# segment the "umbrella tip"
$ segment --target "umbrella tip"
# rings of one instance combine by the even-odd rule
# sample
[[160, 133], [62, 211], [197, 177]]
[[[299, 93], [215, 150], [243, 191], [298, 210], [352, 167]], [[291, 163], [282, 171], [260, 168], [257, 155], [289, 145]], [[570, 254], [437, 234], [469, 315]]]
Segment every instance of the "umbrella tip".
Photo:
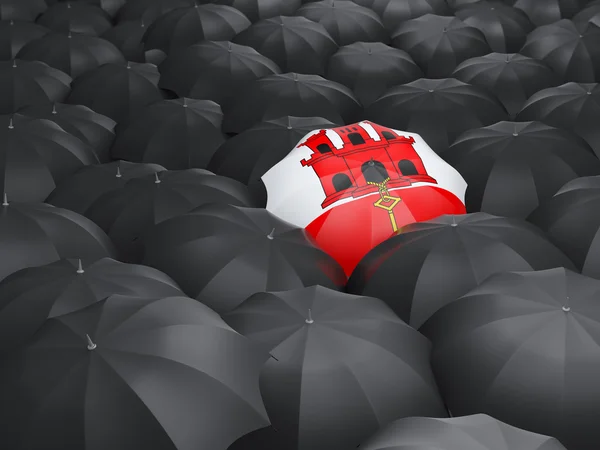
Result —
[[131, 68], [130, 62], [128, 61], [127, 60], [127, 64], [126, 68], [129, 69]]
[[587, 92], [587, 95], [591, 95], [592, 93], [589, 89]]
[[54, 115], [58, 114], [57, 113], [56, 107], [56, 103], [54, 103], [52, 108], [52, 112], [50, 112]]
[[4, 192], [3, 197], [3, 201], [2, 206], [7, 206], [9, 205], [6, 192]]
[[145, 27], [145, 24], [143, 16], [141, 19], [141, 23], [140, 24], [142, 28]]
[[228, 52], [231, 52], [232, 50], [232, 43], [230, 42], [228, 42]]
[[14, 20], [12, 19], [11, 18], [9, 25], [13, 26], [14, 24]]
[[565, 312], [570, 312], [571, 308], [568, 306], [563, 306], [562, 309]]
[[68, 36], [69, 39], [72, 38], [72, 34], [71, 31], [69, 31]]
[[16, 63], [16, 59], [13, 59], [13, 62], [12, 67], [15, 68], [17, 67]]
[[294, 82], [295, 80], [297, 83], [298, 79], [298, 75], [299, 74], [295, 73], [293, 75]]
[[86, 333], [86, 338], [88, 343], [87, 348], [89, 351], [94, 350], [97, 346], [92, 340], [90, 336], [87, 334]]
[[122, 176], [120, 169], [119, 165], [118, 167], [117, 165], [116, 175], [114, 175], [118, 178], [121, 178]]
[[312, 318], [312, 314], [311, 309], [308, 309], [308, 317], [305, 321], [305, 323], [310, 324], [314, 323], [314, 320]]
[[275, 228], [273, 228], [269, 234], [267, 236], [268, 239], [273, 240], [274, 238]]
[[81, 259], [78, 259], [78, 268], [76, 272], [76, 273], [80, 274], [84, 273], [83, 266], [82, 268], [82, 263]]
[[184, 97], [183, 100], [183, 107], [188, 107], [187, 100], [188, 99]]
[[8, 130], [9, 129], [14, 129], [13, 119], [12, 115], [9, 120]]
[[159, 178], [159, 173], [157, 172], [155, 172], [155, 182], [153, 183], [157, 184], [162, 182], [161, 181]]
[[455, 215], [452, 215], [452, 221], [451, 225], [452, 227], [456, 227], [459, 225], [456, 223], [456, 219]]

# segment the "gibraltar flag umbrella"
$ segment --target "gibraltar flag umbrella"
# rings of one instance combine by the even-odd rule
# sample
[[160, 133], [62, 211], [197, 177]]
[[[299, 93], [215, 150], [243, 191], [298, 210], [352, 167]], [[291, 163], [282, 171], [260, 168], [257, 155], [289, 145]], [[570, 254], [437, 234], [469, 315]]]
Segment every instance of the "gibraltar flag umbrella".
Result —
[[437, 156], [418, 134], [402, 132], [366, 121], [327, 130], [315, 130], [304, 137], [289, 155], [262, 176], [267, 192], [267, 209], [285, 221], [304, 228], [320, 247], [336, 259], [348, 275], [368, 251], [393, 235], [401, 232], [402, 227], [410, 223], [429, 220], [444, 214], [466, 214], [464, 203], [466, 183], [459, 173]]

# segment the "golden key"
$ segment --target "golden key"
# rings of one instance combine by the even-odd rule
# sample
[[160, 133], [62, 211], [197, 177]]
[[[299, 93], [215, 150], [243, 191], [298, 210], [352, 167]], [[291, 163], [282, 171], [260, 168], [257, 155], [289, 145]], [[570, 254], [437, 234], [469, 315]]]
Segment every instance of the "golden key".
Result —
[[377, 186], [379, 191], [380, 197], [374, 204], [374, 206], [385, 210], [388, 212], [390, 220], [394, 233], [398, 232], [398, 229], [396, 219], [393, 210], [396, 206], [401, 200], [401, 198], [389, 195], [389, 192], [387, 188], [387, 183], [390, 179], [388, 176], [382, 183], [370, 182], [366, 183]]

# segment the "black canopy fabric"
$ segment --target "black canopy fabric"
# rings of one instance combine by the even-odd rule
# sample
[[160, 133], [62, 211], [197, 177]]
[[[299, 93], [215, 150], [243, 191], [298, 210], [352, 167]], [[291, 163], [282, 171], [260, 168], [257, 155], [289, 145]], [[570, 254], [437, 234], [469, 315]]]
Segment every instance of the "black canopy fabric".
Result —
[[467, 131], [457, 139], [444, 155], [444, 159], [460, 172], [467, 183], [465, 202], [468, 213], [481, 211], [500, 216], [520, 218], [524, 219], [537, 207], [549, 199], [567, 182], [581, 176], [600, 175], [600, 162], [586, 142], [578, 136], [570, 132], [551, 127], [540, 122], [500, 122], [491, 126]]
[[451, 15], [452, 13], [447, 0], [406, 0], [402, 1], [390, 0], [373, 0], [371, 7], [382, 19], [384, 24], [389, 32], [393, 32], [399, 25], [408, 20], [420, 17], [427, 14], [442, 15]]
[[366, 255], [352, 274], [347, 285], [348, 292], [382, 299], [404, 320], [417, 329], [441, 307], [452, 302], [478, 285], [492, 274], [515, 270], [541, 270], [561, 266], [574, 269], [574, 265], [560, 250], [550, 243], [542, 231], [523, 220], [499, 217], [484, 213], [475, 213], [459, 216], [444, 215], [429, 221], [408, 225], [397, 235], [385, 241]]
[[77, 0], [78, 3], [94, 5], [99, 7], [105, 12], [110, 16], [108, 17], [114, 18], [120, 9], [125, 6], [128, 0]]
[[544, 25], [552, 24], [562, 19], [569, 19], [583, 8], [590, 0], [546, 0], [543, 4], [533, 0], [517, 0], [514, 4], [515, 8], [523, 10], [531, 20], [534, 25], [538, 27]]
[[195, 0], [127, 0], [123, 6], [118, 12], [116, 18], [117, 23], [121, 23], [125, 21], [134, 20], [143, 20], [147, 27], [158, 18], [170, 11], [179, 8], [183, 8], [193, 6], [196, 4]]
[[119, 23], [102, 34], [101, 37], [114, 45], [124, 56], [127, 61], [143, 63], [146, 62], [146, 53], [142, 40], [147, 28], [143, 20], [132, 20]]
[[584, 8], [579, 10], [572, 18], [573, 22], [577, 24], [585, 24], [591, 20], [595, 20], [600, 12], [600, 2], [596, 0], [591, 1], [589, 0]]
[[55, 32], [67, 34], [70, 32], [84, 34], [94, 36], [99, 36], [112, 27], [109, 15], [98, 6], [84, 3], [79, 0], [74, 2], [64, 2], [56, 3], [48, 8], [37, 20], [37, 23]]
[[264, 366], [260, 379], [261, 393], [276, 434], [286, 445], [282, 447], [303, 450], [337, 450], [353, 448], [384, 424], [397, 418], [418, 415], [443, 417], [447, 414], [431, 372], [429, 360], [429, 342], [402, 321], [379, 299], [349, 295], [317, 286], [285, 292], [257, 293], [224, 317], [228, 324], [269, 351], [272, 357]]
[[217, 0], [213, 3], [228, 5], [242, 12], [252, 23], [277, 16], [292, 16], [302, 4], [302, 0]]
[[567, 192], [574, 190], [581, 189], [591, 189], [600, 188], [600, 176], [591, 176], [587, 177], [580, 177], [570, 181], [566, 183], [556, 192], [555, 196]]
[[600, 281], [560, 268], [535, 272], [496, 274], [455, 302], [440, 310], [421, 330], [434, 344], [432, 359], [435, 374], [450, 412], [455, 415], [483, 412], [514, 426], [555, 437], [570, 450], [592, 450], [597, 448], [600, 437], [600, 430], [595, 419], [600, 412], [600, 368], [597, 343], [599, 338], [600, 309], [598, 301]]
[[51, 448], [90, 450], [106, 449], [127, 450], [134, 448], [160, 450], [224, 449], [242, 435], [269, 424], [259, 390], [259, 371], [266, 358], [250, 341], [227, 326], [215, 312], [196, 301], [185, 297], [147, 298], [114, 295], [82, 310], [48, 320], [31, 341], [2, 361], [3, 369], [0, 378], [0, 418], [4, 425], [0, 430], [0, 439], [10, 448], [46, 449]]
[[3, 7], [0, 10], [0, 20], [17, 20], [33, 22], [37, 17], [47, 9], [47, 3], [43, 0], [2, 0], [0, 3]]
[[10, 20], [0, 20], [0, 61], [12, 61], [20, 49], [30, 41], [40, 38], [50, 31], [46, 28], [34, 23]]

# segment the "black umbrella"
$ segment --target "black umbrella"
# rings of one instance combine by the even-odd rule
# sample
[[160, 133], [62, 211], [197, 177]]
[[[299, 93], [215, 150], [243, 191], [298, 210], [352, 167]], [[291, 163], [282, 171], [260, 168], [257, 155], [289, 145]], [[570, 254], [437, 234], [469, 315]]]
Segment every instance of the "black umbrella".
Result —
[[157, 270], [149, 267], [125, 264], [109, 258], [103, 258], [88, 265], [79, 260], [60, 260], [47, 265], [19, 270], [0, 282], [0, 352], [25, 344], [44, 323], [48, 319], [64, 315], [85, 308], [114, 294], [128, 295], [141, 297], [174, 296], [184, 295], [177, 285], [171, 278]]
[[241, 133], [259, 122], [287, 116], [310, 117], [321, 117], [335, 123], [345, 124], [353, 123], [359, 120], [362, 113], [362, 107], [350, 89], [338, 83], [324, 79], [320, 76], [290, 73], [264, 77], [249, 84], [224, 117], [223, 130], [227, 133]]
[[290, 16], [294, 14], [297, 9], [301, 6], [302, 2], [301, 0], [217, 0], [213, 3], [228, 5], [242, 12], [251, 22], [255, 22], [259, 20], [271, 18], [277, 16]]
[[562, 19], [569, 19], [581, 10], [589, 0], [546, 0], [542, 3], [535, 0], [517, 0], [514, 4], [515, 8], [520, 9], [525, 12], [532, 22], [537, 27], [554, 23]]
[[587, 3], [587, 5], [571, 18], [577, 24], [585, 24], [591, 20], [597, 20], [598, 14], [600, 14], [600, 1], [596, 0]]
[[386, 426], [365, 442], [360, 445], [360, 450], [398, 450], [414, 448], [425, 450], [441, 449], [446, 450], [566, 450], [560, 442], [552, 437], [534, 433], [514, 427], [484, 414], [475, 414], [470, 416], [447, 418], [431, 418], [415, 417], [400, 419]]
[[213, 100], [226, 109], [239, 93], [251, 82], [266, 76], [280, 73], [279, 67], [269, 59], [250, 47], [240, 45], [225, 41], [205, 41], [175, 52], [167, 57], [159, 67], [161, 75], [159, 86], [175, 93], [180, 97], [184, 97]]
[[47, 5], [44, 0], [0, 0], [0, 20], [19, 20], [33, 22], [42, 13], [47, 9]]
[[491, 274], [513, 270], [540, 270], [560, 266], [575, 268], [570, 260], [550, 242], [539, 229], [520, 219], [496, 217], [485, 213], [475, 213], [461, 216], [443, 216], [429, 221], [408, 225], [397, 235], [384, 242], [367, 254], [359, 264], [348, 281], [347, 290], [352, 293], [380, 298], [390, 305], [399, 316], [417, 328], [443, 306], [452, 302], [479, 284]]
[[600, 117], [600, 85], [592, 83], [588, 84], [570, 82], [560, 86], [543, 90], [531, 96], [517, 116], [517, 120], [538, 120], [553, 126], [569, 130], [574, 132], [585, 139], [593, 149], [596, 155], [600, 157], [600, 127], [598, 127], [598, 117]]
[[201, 301], [220, 313], [228, 312], [237, 306], [249, 296], [257, 292], [292, 289], [319, 284], [327, 287], [339, 289], [344, 285], [346, 276], [340, 266], [328, 255], [312, 245], [304, 231], [280, 220], [264, 209], [244, 208], [222, 204], [200, 206], [187, 214], [172, 218], [157, 225], [145, 237], [145, 252], [144, 263], [163, 271], [175, 279], [188, 295]]
[[114, 129], [116, 124], [112, 119], [97, 113], [85, 106], [80, 105], [58, 104], [57, 103], [27, 107], [20, 110], [19, 113], [27, 116], [49, 120], [60, 126], [63, 130], [76, 137], [88, 144], [93, 148], [101, 163], [109, 161], [109, 153], [110, 147], [115, 137]]
[[48, 320], [31, 341], [3, 360], [0, 378], [0, 418], [4, 426], [0, 429], [0, 440], [9, 448], [94, 450], [98, 449], [129, 450], [136, 448], [151, 450], [177, 449], [182, 450], [212, 449], [223, 450], [237, 438], [269, 423], [259, 391], [259, 372], [266, 358], [249, 340], [227, 326], [217, 314], [198, 302], [185, 297], [147, 298], [114, 295], [82, 310]]
[[112, 239], [119, 251], [121, 261], [132, 262], [140, 262], [143, 256], [143, 237], [153, 226], [166, 220], [184, 214], [201, 205], [208, 203], [221, 203], [247, 207], [254, 207], [254, 202], [246, 187], [237, 181], [199, 169], [189, 169], [178, 171], [169, 171], [138, 177], [129, 181], [120, 189], [113, 190], [101, 196], [86, 210], [85, 215], [101, 227]]
[[540, 122], [500, 122], [491, 126], [467, 131], [457, 139], [444, 155], [444, 159], [460, 172], [467, 183], [465, 203], [468, 212], [482, 211], [499, 216], [525, 218], [538, 206], [550, 198], [567, 182], [580, 176], [600, 175], [600, 162], [586, 142], [575, 134], [546, 125]]
[[127, 61], [143, 63], [146, 62], [146, 55], [144, 45], [142, 41], [144, 35], [147, 29], [146, 25], [143, 20], [132, 20], [122, 22], [107, 30], [101, 37], [114, 45], [124, 56]]
[[370, 6], [382, 19], [384, 24], [389, 32], [393, 32], [399, 25], [408, 20], [420, 17], [427, 14], [444, 15], [453, 15], [446, 0], [405, 0], [401, 1], [393, 0], [374, 0]]
[[493, 124], [509, 118], [501, 103], [484, 89], [450, 78], [441, 80], [421, 79], [404, 85], [393, 87], [366, 109], [365, 114], [367, 119], [384, 126], [420, 134], [432, 149], [441, 155], [459, 135], [467, 130]]
[[580, 177], [570, 181], [566, 183], [556, 192], [555, 196], [570, 191], [580, 189], [593, 189], [600, 188], [600, 176], [589, 176], [587, 177]]
[[250, 26], [251, 22], [239, 11], [229, 6], [210, 4], [204, 4], [186, 8], [179, 8], [169, 12], [160, 17], [148, 27], [144, 40], [146, 50], [158, 49], [168, 55], [177, 49], [183, 49], [204, 40], [223, 41], [229, 40]]
[[79, 169], [90, 164], [99, 163], [92, 148], [77, 138], [69, 134], [53, 122], [46, 120], [27, 117], [19, 114], [0, 116], [0, 191], [9, 195], [11, 199], [20, 202], [40, 202], [45, 200], [59, 182]]
[[219, 105], [209, 100], [192, 100], [184, 98], [172, 100], [164, 100], [145, 107], [129, 125], [120, 131], [112, 149], [112, 158], [138, 162], [145, 162], [159, 164], [169, 169], [205, 168], [215, 152], [225, 141], [225, 137], [221, 130], [222, 112]]
[[497, 1], [482, 1], [466, 5], [460, 8], [456, 11], [455, 16], [461, 20], [467, 25], [472, 26], [480, 30], [485, 36], [490, 47], [494, 52], [507, 53], [518, 52], [525, 42], [528, 33], [532, 31], [534, 27], [526, 14], [522, 11], [504, 3], [496, 0]]
[[37, 19], [37, 23], [44, 26], [53, 31], [68, 34], [69, 32], [89, 35], [94, 36], [98, 36], [111, 28], [110, 16], [99, 7], [84, 3], [78, 2], [55, 3]]
[[434, 342], [432, 360], [435, 374], [449, 409], [454, 416], [482, 412], [518, 427], [538, 433], [555, 436], [568, 448], [574, 450], [596, 450], [600, 439], [600, 430], [595, 419], [600, 413], [600, 356], [598, 347], [600, 315], [599, 299], [600, 281], [560, 268], [536, 272], [497, 274], [455, 302], [440, 311], [420, 330]]
[[389, 35], [378, 15], [372, 10], [347, 0], [324, 0], [306, 4], [298, 9], [295, 15], [304, 17], [315, 22], [322, 24], [332, 38], [341, 46], [352, 44], [356, 42], [376, 42], [389, 43]]
[[[114, 18], [119, 11], [127, 4], [127, 0], [77, 0], [77, 3], [94, 5], [99, 7], [109, 15], [109, 17]], [[58, 0], [56, 1], [62, 1]]]
[[158, 70], [153, 64], [129, 63], [125, 64], [106, 64], [78, 78], [72, 85], [72, 91], [66, 102], [73, 104], [84, 105], [99, 113], [109, 117], [119, 124], [123, 125], [136, 118], [141, 110], [148, 105], [162, 100], [163, 98], [157, 84], [159, 76]]
[[484, 56], [469, 59], [460, 64], [451, 76], [464, 82], [484, 88], [495, 95], [502, 103], [511, 117], [515, 117], [530, 96], [539, 91], [560, 84], [560, 78], [544, 62], [515, 53], [510, 54], [496, 53], [491, 53]]
[[127, 0], [123, 6], [118, 12], [116, 18], [117, 23], [133, 20], [143, 20], [148, 26], [158, 18], [171, 11], [178, 8], [184, 8], [196, 5], [196, 0]]
[[14, 60], [10, 61], [0, 61], [0, 114], [9, 114], [15, 112], [24, 106], [45, 104], [64, 100], [70, 91], [71, 77], [59, 70], [53, 68], [42, 62], [34, 61]]
[[328, 58], [337, 50], [338, 46], [335, 41], [323, 26], [304, 17], [294, 17], [278, 16], [272, 18], [259, 21], [253, 24], [234, 38], [233, 42], [251, 47], [272, 60], [285, 72], [295, 72], [305, 74], [312, 74], [323, 75]]
[[520, 52], [524, 55], [543, 61], [555, 71], [565, 82], [570, 81], [588, 83], [600, 81], [600, 47], [598, 43], [600, 39], [600, 23], [598, 26], [592, 23], [578, 26], [568, 19], [564, 19], [552, 24], [542, 26], [534, 30], [529, 34], [526, 42]]
[[394, 47], [407, 51], [429, 78], [442, 78], [450, 76], [458, 64], [470, 58], [487, 54], [492, 52], [483, 33], [475, 27], [466, 24], [457, 18], [428, 14], [417, 18], [409, 20], [400, 25], [392, 34], [392, 41]]
[[63, 179], [47, 198], [45, 202], [61, 208], [65, 208], [83, 215], [92, 204], [101, 196], [106, 193], [123, 187], [128, 180], [166, 170], [163, 166], [153, 164], [135, 163], [123, 161], [116, 161], [111, 163], [91, 165], [84, 167], [72, 175]]
[[46, 28], [31, 22], [8, 20], [2, 20], [0, 23], [0, 61], [13, 60], [20, 49], [29, 42], [39, 38], [45, 35], [49, 32]]

